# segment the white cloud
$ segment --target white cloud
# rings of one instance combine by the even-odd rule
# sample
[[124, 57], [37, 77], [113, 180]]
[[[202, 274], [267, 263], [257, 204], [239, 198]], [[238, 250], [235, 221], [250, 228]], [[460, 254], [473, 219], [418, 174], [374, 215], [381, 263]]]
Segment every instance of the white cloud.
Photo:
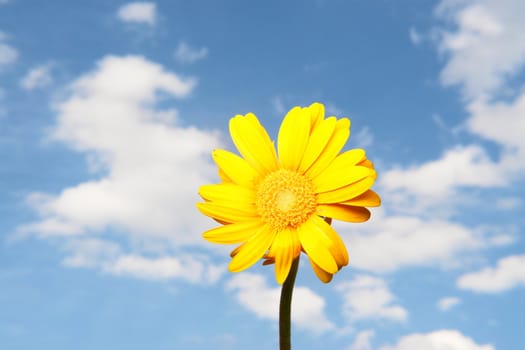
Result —
[[119, 245], [112, 241], [95, 238], [76, 238], [65, 243], [64, 248], [68, 256], [62, 261], [64, 266], [75, 268], [96, 268], [106, 273], [120, 276], [124, 276], [150, 280], [158, 280], [181, 279], [193, 283], [199, 283], [210, 284], [215, 283], [226, 270], [225, 266], [211, 264], [206, 257], [196, 254], [190, 255], [182, 253], [169, 256], [164, 254], [158, 257], [147, 257], [135, 254], [126, 254]]
[[475, 272], [464, 274], [457, 281], [457, 286], [460, 288], [482, 293], [496, 293], [505, 291], [520, 285], [525, 286], [525, 255], [515, 255], [503, 258], [498, 261], [496, 267], [488, 267]]
[[412, 26], [409, 30], [409, 37], [412, 44], [417, 45], [421, 43], [422, 39], [421, 34], [414, 28]]
[[491, 160], [482, 147], [474, 145], [464, 147], [457, 147], [445, 152], [441, 158], [407, 168], [395, 168], [383, 173], [380, 178], [380, 186], [389, 191], [401, 190], [405, 193], [421, 196], [443, 198], [450, 197], [454, 190], [460, 187], [480, 187], [485, 188], [503, 186], [507, 184], [507, 177], [504, 166]]
[[371, 340], [373, 337], [375, 333], [373, 330], [366, 330], [359, 332], [356, 336], [354, 342], [347, 350], [373, 350], [371, 344]]
[[511, 210], [519, 207], [523, 204], [523, 200], [521, 198], [515, 197], [501, 197], [503, 198], [498, 198], [495, 204], [497, 208], [504, 210]]
[[492, 93], [503, 86], [507, 78], [521, 68], [525, 59], [525, 22], [522, 15], [525, 11], [525, 3], [521, 0], [478, 0], [467, 2], [459, 2], [455, 0], [442, 0], [436, 11], [438, 17], [452, 24], [453, 29], [443, 30], [439, 40], [440, 50], [447, 55], [449, 59], [441, 74], [441, 79], [444, 85], [462, 85], [465, 96], [469, 98], [477, 97]]
[[151, 25], [154, 25], [156, 21], [156, 4], [152, 2], [131, 2], [120, 7], [117, 12], [117, 17], [121, 20], [125, 22], [138, 23], [143, 23]]
[[54, 82], [51, 75], [51, 71], [52, 67], [48, 64], [43, 64], [45, 65], [40, 65], [32, 69], [21, 79], [20, 84], [21, 87], [26, 90], [31, 90], [48, 86]]
[[206, 266], [202, 261], [190, 256], [180, 256], [174, 257], [168, 256], [164, 256], [156, 258], [148, 258], [136, 255], [123, 255], [111, 263], [105, 266], [104, 270], [116, 275], [136, 277], [137, 278], [157, 280], [173, 279], [174, 278], [186, 280], [193, 283], [197, 283], [201, 282], [208, 283], [215, 283], [220, 277], [225, 270], [223, 267], [210, 265]]
[[461, 302], [459, 298], [455, 297], [444, 297], [437, 302], [437, 306], [440, 311], [447, 311], [451, 309], [453, 307], [457, 305]]
[[0, 118], [1, 118], [7, 115], [7, 110], [2, 104], [4, 99], [6, 95], [6, 93], [4, 89], [0, 86]]
[[440, 330], [424, 334], [418, 333], [406, 335], [399, 340], [395, 346], [383, 346], [378, 350], [462, 350], [494, 350], [494, 348], [491, 344], [481, 345], [477, 344], [474, 340], [464, 335], [456, 330]]
[[[209, 227], [210, 221], [198, 213], [194, 205], [199, 199], [196, 191], [201, 184], [216, 181], [216, 170], [210, 160], [210, 151], [220, 145], [219, 135], [213, 132], [203, 131], [191, 126], [181, 126], [176, 110], [162, 110], [155, 105], [160, 99], [181, 98], [190, 94], [196, 83], [194, 79], [184, 79], [157, 64], [137, 56], [116, 57], [108, 56], [101, 60], [96, 69], [79, 77], [68, 87], [69, 95], [54, 105], [57, 114], [56, 123], [49, 136], [50, 140], [58, 141], [87, 157], [93, 170], [92, 179], [63, 189], [58, 194], [32, 193], [27, 198], [28, 204], [36, 210], [41, 219], [18, 228], [19, 233], [46, 236], [99, 236], [108, 230], [117, 230], [130, 240], [145, 245], [160, 241], [170, 248], [205, 244], [200, 233]], [[110, 272], [140, 276], [153, 275], [157, 266], [165, 276], [175, 276], [178, 262], [184, 268], [189, 262], [171, 260], [169, 250], [147, 260], [141, 259], [139, 252], [131, 254], [122, 252], [120, 261], [116, 256]]]
[[[275, 288], [268, 287], [264, 278], [258, 274], [246, 273], [238, 274], [229, 280], [226, 286], [227, 290], [232, 291], [240, 304], [261, 318], [273, 320], [278, 320], [280, 289], [279, 287]], [[306, 287], [295, 286], [292, 302], [292, 321], [296, 326], [315, 333], [321, 333], [333, 329], [335, 325], [326, 318], [324, 311], [325, 301], [323, 298]]]
[[339, 117], [342, 117], [344, 114], [342, 109], [331, 102], [327, 102], [325, 105], [325, 112], [327, 116], [331, 115]]
[[64, 249], [68, 254], [62, 262], [66, 267], [85, 268], [94, 268], [100, 266], [105, 261], [110, 260], [122, 253], [119, 245], [113, 242], [95, 238], [85, 238], [83, 239], [73, 239], [69, 241], [64, 245]]
[[184, 42], [180, 42], [177, 47], [174, 54], [176, 60], [181, 63], [193, 63], [197, 61], [205, 58], [208, 54], [208, 47], [193, 48], [188, 44]]
[[0, 43], [0, 66], [14, 63], [18, 58], [18, 51], [13, 47], [5, 43], [1, 42]]
[[353, 266], [364, 270], [378, 272], [388, 272], [397, 270], [404, 267], [417, 266], [430, 266], [435, 265], [448, 266], [456, 264], [458, 257], [466, 252], [478, 249], [487, 243], [466, 227], [460, 224], [438, 219], [425, 220], [414, 216], [382, 216], [383, 211], [379, 209], [374, 211], [372, 220], [364, 225], [350, 229], [343, 224], [335, 223], [337, 229], [348, 246]]
[[280, 96], [276, 96], [272, 98], [271, 102], [274, 109], [278, 114], [280, 114], [284, 115], [284, 114], [286, 111], [283, 100]]
[[[525, 161], [525, 130], [525, 92], [524, 92], [511, 102], [488, 102], [483, 99], [478, 99], [469, 104], [467, 108], [472, 115], [466, 123], [470, 131], [487, 139], [498, 143], [505, 147], [508, 154], [507, 158], [509, 163], [520, 160]], [[515, 166], [520, 170], [525, 169], [525, 164], [516, 164]], [[520, 159], [516, 159], [516, 155], [511, 152], [515, 150], [519, 153]]]
[[358, 133], [353, 135], [351, 139], [350, 140], [351, 145], [352, 143], [352, 147], [360, 148], [364, 148], [365, 149], [371, 146], [374, 142], [374, 136], [370, 130], [367, 126], [363, 126], [365, 127], [361, 127]]
[[377, 277], [366, 275], [358, 275], [351, 281], [339, 283], [335, 288], [343, 296], [343, 313], [350, 321], [354, 321], [368, 319], [387, 319], [395, 321], [405, 321], [408, 316], [407, 311], [402, 307], [395, 304], [395, 298], [392, 294], [383, 280]]
[[[442, 0], [436, 12], [439, 17], [453, 23], [457, 28], [453, 32], [447, 29], [441, 37], [439, 44], [441, 49], [448, 54], [448, 62], [441, 72], [441, 76], [445, 84], [457, 84], [463, 88], [466, 98], [466, 108], [470, 115], [466, 123], [466, 130], [485, 139], [496, 142], [503, 147], [498, 165], [501, 173], [511, 173], [506, 177], [511, 178], [525, 170], [525, 140], [522, 136], [525, 132], [525, 93], [522, 86], [518, 94], [514, 88], [507, 86], [510, 79], [522, 72], [525, 65], [525, 23], [521, 15], [525, 10], [525, 2], [518, 0], [477, 0], [469, 2], [458, 2], [454, 0]], [[501, 102], [503, 96], [511, 98]]]

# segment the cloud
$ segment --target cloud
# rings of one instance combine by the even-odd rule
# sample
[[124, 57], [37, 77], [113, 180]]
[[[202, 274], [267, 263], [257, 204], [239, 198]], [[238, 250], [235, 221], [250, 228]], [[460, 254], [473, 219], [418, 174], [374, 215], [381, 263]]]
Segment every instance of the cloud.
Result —
[[3, 105], [4, 99], [6, 95], [6, 93], [4, 89], [0, 86], [0, 118], [5, 117], [7, 114], [7, 110]]
[[175, 278], [185, 280], [194, 283], [204, 282], [205, 283], [215, 283], [220, 277], [225, 270], [223, 267], [210, 265], [206, 266], [202, 261], [191, 256], [164, 256], [156, 258], [148, 258], [137, 255], [125, 255], [120, 257], [109, 265], [105, 266], [104, 271], [117, 275], [129, 276], [143, 279], [162, 280]]
[[74, 239], [67, 241], [63, 248], [68, 254], [62, 262], [66, 267], [85, 268], [95, 268], [104, 263], [105, 261], [110, 260], [121, 254], [121, 249], [119, 245], [113, 242], [96, 238], [84, 238], [82, 239]]
[[520, 285], [525, 286], [525, 269], [523, 268], [525, 265], [525, 255], [516, 255], [503, 258], [498, 261], [496, 267], [488, 267], [475, 272], [465, 274], [459, 277], [457, 281], [457, 286], [462, 289], [466, 289], [481, 293], [497, 293], [505, 291]]
[[359, 332], [356, 336], [354, 341], [350, 347], [346, 350], [373, 350], [372, 346], [371, 345], [371, 340], [373, 337], [375, 333], [373, 330], [365, 330], [360, 332]]
[[438, 219], [424, 219], [413, 216], [394, 215], [385, 217], [382, 210], [375, 210], [371, 221], [363, 225], [350, 230], [341, 224], [335, 223], [337, 229], [349, 248], [353, 266], [364, 270], [378, 272], [390, 272], [403, 268], [413, 266], [429, 266], [436, 265], [447, 266], [457, 263], [457, 257], [467, 252], [479, 249], [487, 243], [468, 228], [460, 224]]
[[358, 133], [352, 136], [351, 141], [353, 147], [359, 148], [363, 148], [365, 149], [371, 146], [374, 142], [374, 136], [370, 130], [367, 126], [363, 126], [365, 127], [361, 127]]
[[[39, 214], [39, 219], [18, 227], [19, 234], [36, 234], [42, 237], [52, 236], [73, 237], [103, 235], [107, 232], [118, 231], [127, 239], [145, 245], [160, 241], [171, 249], [204, 244], [200, 234], [210, 223], [196, 211], [194, 205], [198, 200], [197, 189], [203, 183], [216, 181], [216, 170], [210, 159], [211, 150], [221, 145], [217, 132], [204, 131], [192, 126], [183, 126], [176, 109], [159, 109], [158, 103], [189, 96], [197, 83], [194, 78], [183, 78], [140, 56], [107, 56], [100, 61], [94, 70], [80, 76], [67, 89], [68, 95], [54, 105], [57, 114], [56, 123], [49, 133], [48, 140], [61, 143], [85, 156], [91, 169], [88, 180], [63, 189], [56, 194], [34, 192], [27, 197], [27, 203]], [[113, 274], [153, 275], [156, 268], [164, 269], [166, 275], [176, 275], [176, 262], [165, 258], [171, 255], [168, 249], [147, 261], [136, 254], [121, 253], [122, 259], [114, 259]], [[180, 262], [184, 268], [188, 262]]]
[[335, 288], [343, 297], [343, 313], [351, 322], [367, 319], [386, 319], [394, 321], [405, 321], [408, 316], [407, 310], [400, 306], [395, 304], [395, 297], [392, 295], [385, 282], [380, 278], [368, 275], [358, 275], [351, 281], [339, 283]]
[[493, 346], [489, 344], [483, 345], [479, 345], [470, 338], [455, 330], [440, 330], [425, 334], [417, 333], [407, 335], [398, 340], [397, 344], [393, 346], [383, 346], [378, 349], [380, 350], [422, 350], [420, 349], [430, 350], [494, 350]]
[[208, 54], [208, 47], [201, 47], [197, 49], [192, 47], [188, 44], [184, 42], [180, 42], [177, 47], [174, 54], [176, 60], [181, 63], [194, 63], [199, 60], [204, 59]]
[[522, 67], [525, 60], [525, 23], [521, 15], [525, 10], [525, 3], [520, 0], [479, 0], [468, 2], [459, 2], [455, 0], [442, 0], [436, 10], [436, 15], [445, 22], [451, 25], [445, 29], [442, 28], [438, 43], [440, 51], [448, 57], [448, 61], [441, 73], [441, 80], [444, 85], [461, 85], [464, 95], [468, 98], [478, 97], [493, 93], [503, 86], [509, 76], [515, 73]]
[[51, 74], [52, 67], [48, 64], [44, 64], [31, 69], [20, 81], [20, 86], [24, 89], [29, 91], [30, 90], [41, 88], [51, 85], [53, 81]]
[[447, 54], [448, 60], [441, 73], [442, 80], [446, 85], [455, 84], [461, 87], [466, 97], [466, 106], [469, 116], [465, 124], [466, 130], [487, 140], [495, 142], [503, 147], [498, 165], [501, 173], [510, 173], [507, 177], [513, 178], [525, 171], [525, 141], [522, 136], [525, 132], [525, 122], [523, 116], [525, 112], [525, 93], [522, 86], [518, 92], [510, 85], [511, 79], [524, 70], [525, 62], [525, 23], [520, 15], [525, 9], [525, 2], [518, 0], [478, 0], [470, 2], [458, 2], [454, 0], [442, 0], [436, 11], [438, 17], [453, 24], [456, 30], [443, 29], [438, 44], [441, 51]]
[[180, 279], [193, 283], [214, 284], [225, 271], [225, 266], [212, 264], [205, 256], [197, 254], [189, 255], [185, 253], [180, 253], [173, 256], [162, 254], [158, 257], [150, 257], [134, 254], [126, 254], [116, 242], [94, 238], [76, 238], [66, 242], [64, 249], [67, 255], [63, 261], [63, 266], [75, 268], [96, 268], [107, 274], [150, 280], [163, 280]]
[[415, 28], [411, 27], [409, 30], [409, 36], [410, 40], [414, 45], [418, 45], [421, 43], [422, 39], [421, 35]]
[[271, 102], [274, 109], [278, 114], [283, 115], [286, 111], [286, 109], [284, 105], [283, 98], [279, 96], [276, 96], [272, 98]]
[[[280, 288], [272, 288], [268, 287], [263, 276], [251, 273], [243, 273], [236, 275], [227, 282], [226, 289], [233, 292], [238, 302], [248, 310], [254, 313], [260, 318], [274, 320], [278, 320], [278, 309], [280, 297]], [[314, 333], [319, 334], [334, 328], [333, 323], [328, 320], [324, 312], [325, 302], [323, 298], [306, 287], [295, 286], [292, 302], [292, 321], [296, 326]]]
[[523, 200], [521, 198], [515, 197], [505, 197], [503, 198], [498, 198], [495, 204], [497, 208], [504, 210], [511, 210], [519, 207], [523, 204]]
[[125, 22], [134, 23], [143, 23], [148, 24], [153, 26], [156, 21], [156, 4], [152, 2], [131, 2], [120, 7], [117, 12], [117, 17], [121, 20]]
[[406, 193], [418, 196], [441, 198], [449, 197], [458, 187], [479, 187], [486, 188], [503, 186], [507, 184], [505, 169], [499, 163], [492, 161], [481, 146], [471, 145], [464, 147], [457, 147], [446, 151], [441, 158], [406, 168], [394, 168], [383, 173], [380, 178], [380, 186], [389, 191], [396, 191], [400, 190]]
[[8, 65], [13, 63], [17, 60], [19, 55], [17, 50], [13, 47], [1, 41], [5, 38], [5, 35], [1, 35], [0, 38], [0, 67], [3, 65]]
[[441, 311], [447, 311], [451, 309], [453, 307], [457, 305], [461, 302], [459, 298], [455, 297], [447, 297], [440, 299], [437, 304], [438, 309]]
[[325, 112], [327, 116], [331, 116], [332, 115], [336, 116], [341, 117], [345, 114], [344, 113], [342, 109], [331, 102], [327, 102], [325, 105], [326, 112], [325, 110]]
[[[509, 102], [488, 102], [483, 99], [478, 99], [469, 104], [467, 108], [471, 115], [467, 122], [467, 126], [470, 131], [488, 140], [493, 141], [503, 146], [507, 152], [506, 159], [509, 164], [519, 160], [525, 161], [525, 130], [525, 99], [525, 91]], [[514, 166], [519, 170], [525, 170], [525, 165], [522, 163]], [[518, 154], [512, 153], [517, 152]]]

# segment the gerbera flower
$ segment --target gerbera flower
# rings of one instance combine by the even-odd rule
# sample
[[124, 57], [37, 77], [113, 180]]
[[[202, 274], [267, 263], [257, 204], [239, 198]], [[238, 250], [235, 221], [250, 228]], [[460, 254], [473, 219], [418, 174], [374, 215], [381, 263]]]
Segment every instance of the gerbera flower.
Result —
[[366, 206], [380, 206], [380, 197], [370, 189], [376, 178], [376, 172], [362, 149], [353, 149], [340, 153], [350, 135], [350, 120], [346, 118], [324, 117], [324, 106], [318, 102], [307, 107], [295, 107], [288, 112], [281, 125], [278, 135], [277, 152], [269, 136], [254, 114], [238, 115], [230, 120], [229, 128], [232, 139], [242, 157], [225, 150], [214, 150], [212, 156], [219, 169], [221, 183], [201, 186], [199, 193], [205, 201], [197, 204], [198, 210], [224, 225], [204, 232], [203, 237], [208, 241], [224, 244], [241, 244], [232, 253], [229, 271], [236, 272], [246, 269], [262, 258], [275, 263], [275, 275], [278, 283], [282, 284], [288, 275], [292, 262], [303, 251], [308, 257], [314, 271], [322, 282], [329, 282], [334, 274], [349, 262], [348, 254], [344, 243], [329, 223], [332, 218], [348, 222], [363, 222], [369, 219], [370, 213]]

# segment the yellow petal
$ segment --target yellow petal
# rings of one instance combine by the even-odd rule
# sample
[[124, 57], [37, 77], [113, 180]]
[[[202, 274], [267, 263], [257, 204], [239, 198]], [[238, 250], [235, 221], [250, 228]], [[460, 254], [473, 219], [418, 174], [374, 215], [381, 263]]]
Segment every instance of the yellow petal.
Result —
[[232, 258], [239, 252], [242, 247], [242, 245], [241, 245], [237, 247], [230, 252], [230, 257]]
[[317, 225], [319, 229], [323, 231], [330, 240], [331, 240], [332, 244], [329, 248], [331, 252], [335, 259], [339, 269], [349, 264], [349, 259], [348, 252], [344, 243], [338, 234], [332, 226], [323, 219], [319, 217], [314, 217], [313, 222]]
[[339, 220], [349, 222], [363, 222], [367, 221], [370, 217], [370, 211], [363, 207], [356, 207], [338, 204], [319, 204], [316, 210], [316, 214], [321, 216], [328, 217]]
[[223, 204], [219, 204], [212, 202], [207, 202], [203, 203], [197, 203], [197, 207], [203, 214], [225, 223], [233, 223], [243, 221], [250, 221], [257, 217], [258, 217], [255, 210], [255, 206], [251, 207], [246, 207], [242, 206], [236, 207], [228, 206]]
[[339, 203], [343, 202], [348, 201], [360, 195], [370, 189], [375, 181], [376, 176], [374, 171], [371, 175], [364, 178], [356, 182], [340, 188], [330, 191], [319, 193], [317, 195], [317, 202], [324, 204]]
[[312, 132], [305, 151], [303, 158], [299, 167], [299, 171], [303, 172], [309, 168], [317, 159], [321, 153], [322, 153], [333, 134], [336, 126], [337, 121], [335, 117], [330, 117], [326, 119], [321, 121], [320, 123]]
[[257, 171], [242, 158], [228, 151], [219, 149], [212, 152], [212, 156], [217, 165], [232, 182], [245, 186], [253, 186], [253, 184], [258, 175]]
[[326, 192], [355, 182], [369, 175], [372, 170], [366, 167], [358, 166], [354, 165], [365, 158], [365, 151], [361, 149], [352, 149], [337, 156], [319, 175], [312, 179], [316, 192]]
[[324, 149], [311, 166], [306, 172], [306, 173], [310, 178], [314, 178], [318, 175], [333, 161], [344, 146], [350, 134], [350, 120], [346, 118], [341, 119], [337, 120], [334, 132], [328, 141]]
[[319, 279], [320, 280], [324, 283], [328, 283], [332, 280], [333, 274], [329, 273], [322, 269], [309, 257], [309, 261], [311, 265], [314, 272]]
[[273, 242], [268, 255], [270, 257], [274, 257], [275, 265], [275, 276], [278, 284], [282, 284], [286, 279], [293, 261], [300, 253], [300, 243], [298, 239], [296, 231], [285, 229], [277, 234]]
[[370, 176], [371, 178], [373, 170], [365, 167], [357, 166], [350, 167], [345, 171], [332, 171], [330, 170], [324, 173], [322, 177], [318, 177], [317, 179], [313, 181], [314, 185], [314, 189], [315, 193], [319, 193], [333, 191], [340, 188], [350, 185]]
[[277, 168], [277, 158], [274, 146], [264, 127], [260, 124], [256, 116], [251, 113], [249, 113], [244, 116], [238, 115], [231, 119], [229, 125], [230, 133], [233, 141], [240, 153], [250, 165], [251, 165], [260, 173], [265, 173], [273, 171]]
[[219, 178], [220, 178], [222, 182], [227, 183], [233, 182], [224, 172], [219, 166], [218, 171]]
[[278, 150], [280, 163], [282, 167], [291, 170], [297, 170], [303, 156], [309, 138], [311, 121], [308, 112], [299, 107], [295, 107], [288, 112], [281, 125], [278, 136]]
[[254, 190], [250, 187], [245, 187], [231, 183], [223, 183], [219, 184], [202, 185], [199, 189], [199, 195], [204, 199], [208, 201], [221, 202], [232, 202], [237, 203], [240, 205], [249, 205], [255, 203], [255, 194]]
[[316, 102], [314, 103], [313, 103], [309, 106], [307, 108], [311, 117], [311, 130], [314, 130], [321, 122], [324, 118], [325, 112], [325, 108], [323, 104]]
[[230, 272], [239, 272], [251, 266], [261, 259], [272, 243], [276, 234], [275, 231], [266, 225], [264, 225], [252, 236], [250, 240], [240, 246], [233, 257], [228, 267]]
[[313, 218], [319, 218], [316, 216], [313, 217], [301, 225], [297, 230], [300, 242], [307, 255], [322, 269], [330, 273], [336, 273], [339, 269], [335, 259], [330, 250], [330, 247], [334, 244], [331, 240], [319, 226], [314, 222]]
[[229, 224], [212, 229], [207, 231], [203, 233], [203, 238], [211, 242], [222, 244], [235, 244], [247, 241], [251, 237], [264, 225], [260, 220], [255, 220], [251, 221], [247, 221]]
[[376, 207], [381, 205], [381, 200], [378, 194], [372, 190], [367, 190], [367, 191], [360, 195], [350, 200], [340, 203], [343, 204], [355, 206], [372, 207]]
[[374, 167], [373, 163], [369, 160], [365, 158], [364, 160], [363, 160], [359, 163], [357, 165], [362, 166], [369, 167], [367, 168], [374, 169]]

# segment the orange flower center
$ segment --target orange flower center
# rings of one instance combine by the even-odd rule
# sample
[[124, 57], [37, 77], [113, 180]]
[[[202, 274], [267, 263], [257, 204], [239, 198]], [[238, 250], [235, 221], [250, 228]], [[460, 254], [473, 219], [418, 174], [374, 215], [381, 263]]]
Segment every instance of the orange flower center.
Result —
[[295, 228], [306, 221], [315, 211], [316, 205], [316, 197], [313, 190], [313, 186], [310, 180], [304, 176], [293, 171], [285, 169], [279, 169], [266, 176], [259, 184], [257, 188], [256, 203], [257, 210], [262, 219], [275, 229], [279, 231], [288, 227]]

